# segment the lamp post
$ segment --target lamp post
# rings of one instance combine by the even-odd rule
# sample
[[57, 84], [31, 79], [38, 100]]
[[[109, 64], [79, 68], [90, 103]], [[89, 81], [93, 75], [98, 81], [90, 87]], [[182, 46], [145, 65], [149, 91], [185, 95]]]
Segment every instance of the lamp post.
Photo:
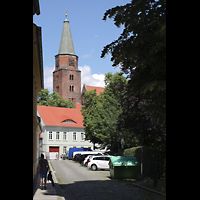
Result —
[[143, 175], [143, 162], [142, 158], [143, 146], [140, 146], [141, 150], [141, 179]]
[[140, 148], [141, 150], [141, 179], [143, 175], [143, 157], [142, 159], [143, 146], [139, 146], [136, 148]]
[[143, 140], [144, 142], [143, 134], [141, 134], [140, 137], [139, 142], [140, 146], [137, 147], [141, 149], [141, 168], [140, 173], [141, 171], [141, 177], [140, 178], [144, 177], [143, 176]]

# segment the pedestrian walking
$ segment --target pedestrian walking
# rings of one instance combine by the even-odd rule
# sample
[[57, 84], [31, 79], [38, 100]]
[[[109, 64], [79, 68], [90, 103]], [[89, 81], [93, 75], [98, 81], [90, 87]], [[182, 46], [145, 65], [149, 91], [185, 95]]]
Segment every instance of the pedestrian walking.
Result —
[[43, 158], [45, 157], [43, 156], [45, 155], [41, 154], [41, 159], [39, 160], [38, 167], [38, 173], [40, 170], [40, 178], [41, 186], [41, 190], [43, 190], [43, 177], [44, 179], [44, 189], [46, 189], [46, 182], [47, 172], [49, 168], [49, 165], [47, 160]]

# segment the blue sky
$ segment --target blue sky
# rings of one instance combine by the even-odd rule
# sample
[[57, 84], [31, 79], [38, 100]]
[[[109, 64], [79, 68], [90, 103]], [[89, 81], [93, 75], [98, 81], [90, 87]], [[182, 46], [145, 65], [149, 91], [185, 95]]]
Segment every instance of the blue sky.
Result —
[[43, 64], [44, 72], [44, 88], [48, 88], [52, 93], [53, 81], [53, 72], [55, 64], [55, 58], [54, 56], [58, 54], [63, 25], [63, 21], [65, 20], [65, 10], [67, 10], [67, 19], [69, 20], [75, 53], [79, 58], [79, 68], [82, 73], [82, 84], [86, 84], [96, 86], [104, 86], [104, 74], [110, 72], [114, 73], [120, 69], [114, 69], [110, 60], [110, 55], [108, 55], [104, 58], [100, 58], [103, 47], [117, 39], [123, 30], [123, 27], [117, 28], [114, 24], [112, 19], [107, 19], [107, 21], [102, 20], [104, 14], [107, 10], [116, 6], [124, 5], [130, 2], [130, 0], [103, 0], [99, 1], [95, 0], [75, 0], [71, 1], [67, 0], [40, 0], [40, 15], [33, 15], [33, 23], [42, 27]]

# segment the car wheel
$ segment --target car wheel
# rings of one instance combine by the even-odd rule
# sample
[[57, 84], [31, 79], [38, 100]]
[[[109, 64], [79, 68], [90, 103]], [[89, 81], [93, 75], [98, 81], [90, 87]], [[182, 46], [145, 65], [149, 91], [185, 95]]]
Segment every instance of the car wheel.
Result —
[[97, 170], [97, 166], [93, 164], [91, 167], [92, 170], [95, 171]]

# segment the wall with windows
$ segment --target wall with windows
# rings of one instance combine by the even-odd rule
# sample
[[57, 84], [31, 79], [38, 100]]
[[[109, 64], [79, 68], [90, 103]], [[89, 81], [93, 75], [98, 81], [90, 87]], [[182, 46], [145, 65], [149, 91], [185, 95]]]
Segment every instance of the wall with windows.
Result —
[[55, 147], [59, 146], [59, 156], [67, 152], [68, 152], [70, 147], [91, 147], [89, 148], [93, 149], [93, 144], [90, 142], [85, 140], [85, 136], [84, 129], [82, 128], [75, 128], [63, 127], [47, 126], [43, 126], [42, 137], [42, 151], [43, 149], [44, 153], [48, 153], [49, 151], [49, 147], [51, 147], [55, 146]]

